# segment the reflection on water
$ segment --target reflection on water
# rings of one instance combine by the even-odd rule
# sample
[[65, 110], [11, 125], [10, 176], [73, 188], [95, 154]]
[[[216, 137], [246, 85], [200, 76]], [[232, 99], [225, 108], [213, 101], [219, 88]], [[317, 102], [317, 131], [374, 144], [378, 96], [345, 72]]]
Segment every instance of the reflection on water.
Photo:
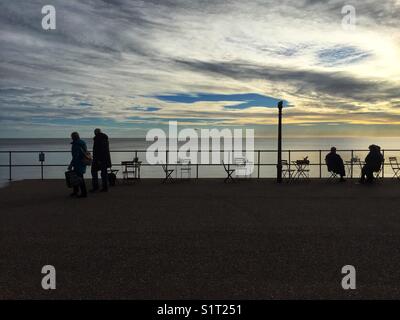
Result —
[[[292, 151], [283, 153], [283, 159], [294, 161], [308, 156], [311, 164], [319, 163], [320, 159], [324, 161], [325, 155], [331, 146], [336, 146], [343, 159], [349, 160], [353, 157], [358, 157], [362, 159], [366, 156], [368, 147], [372, 143], [380, 145], [384, 149], [400, 149], [400, 142], [398, 138], [379, 138], [364, 137], [360, 138], [293, 138], [283, 139], [283, 149]], [[70, 141], [66, 139], [0, 139], [0, 151], [38, 151], [34, 153], [12, 153], [12, 161], [13, 165], [39, 165], [38, 157], [39, 151], [66, 151], [55, 153], [46, 153], [45, 165], [58, 165], [51, 167], [44, 167], [44, 178], [64, 178], [64, 173], [70, 160]], [[126, 150], [143, 150], [137, 154], [141, 161], [146, 162], [145, 150], [151, 143], [141, 139], [110, 139], [110, 146], [112, 151], [121, 151], [112, 153], [112, 162], [116, 165], [125, 160], [133, 160], [135, 152], [120, 152]], [[260, 153], [260, 164], [269, 164], [269, 166], [260, 166], [260, 177], [273, 177], [275, 174], [276, 152], [271, 152]], [[13, 180], [32, 178], [33, 179], [41, 179], [41, 167], [12, 167], [12, 176]], [[199, 177], [224, 177], [225, 173], [222, 166], [199, 166]], [[143, 178], [160, 178], [165, 175], [161, 167], [149, 167], [143, 166], [141, 172]], [[276, 150], [276, 140], [272, 138], [255, 139], [255, 149], [270, 150]], [[8, 167], [0, 167], [0, 181], [6, 184], [10, 173]], [[0, 153], [0, 165], [9, 165], [9, 153]], [[311, 166], [310, 176], [320, 176], [320, 166]], [[400, 157], [400, 151], [385, 151], [385, 158], [392, 156]], [[253, 176], [258, 176], [257, 166], [258, 154], [255, 154], [255, 171]], [[351, 151], [341, 151], [340, 150], [361, 149], [365, 150], [351, 153]], [[191, 177], [196, 176], [196, 167], [193, 165]], [[92, 145], [92, 139], [83, 139], [88, 143], [90, 149]], [[327, 176], [326, 167], [322, 166], [322, 175]], [[358, 175], [359, 168], [354, 168], [354, 176]], [[85, 175], [90, 178], [90, 169]], [[295, 151], [300, 149], [313, 151]], [[178, 167], [172, 168], [178, 171]]]

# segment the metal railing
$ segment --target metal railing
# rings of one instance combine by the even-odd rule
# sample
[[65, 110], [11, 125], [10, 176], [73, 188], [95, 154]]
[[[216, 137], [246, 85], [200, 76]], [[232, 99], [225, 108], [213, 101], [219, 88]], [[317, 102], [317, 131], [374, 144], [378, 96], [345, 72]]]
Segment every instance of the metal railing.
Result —
[[[46, 154], [66, 154], [66, 159], [70, 159], [70, 151], [58, 150], [7, 150], [9, 151], [0, 150], [0, 155], [4, 154], [8, 155], [8, 164], [0, 164], [0, 168], [8, 168], [8, 180], [12, 181], [14, 168], [29, 167], [39, 167], [41, 179], [44, 179], [44, 168], [49, 167], [67, 167], [70, 163], [58, 164], [46, 164], [45, 158]], [[291, 149], [289, 150], [282, 150], [283, 155], [282, 159], [287, 159], [290, 168], [294, 155], [300, 153], [309, 155], [310, 153], [316, 155], [317, 161], [310, 159], [310, 167], [319, 167], [318, 174], [313, 178], [323, 178], [323, 172], [327, 172], [326, 167], [325, 159], [324, 155], [331, 150], [299, 149]], [[255, 179], [263, 178], [261, 175], [261, 169], [264, 167], [276, 167], [276, 156], [273, 163], [264, 163], [260, 160], [263, 154], [277, 153], [277, 150], [267, 149], [253, 150], [255, 163], [254, 161]], [[13, 155], [18, 154], [38, 154], [38, 164], [21, 164], [13, 163]], [[369, 153], [368, 149], [343, 149], [336, 152], [340, 153], [346, 153], [350, 155], [349, 159], [353, 159], [357, 153]], [[145, 154], [148, 150], [112, 150], [110, 154], [121, 153], [128, 153], [133, 154], [135, 158], [140, 154]], [[210, 163], [206, 164], [196, 163], [191, 164], [196, 167], [196, 178], [199, 178], [199, 167], [216, 166], [223, 166], [223, 163], [218, 164]], [[169, 163], [170, 154], [173, 152], [179, 153], [179, 150], [165, 150], [165, 162], [168, 166], [169, 164], [177, 165], [174, 163]], [[381, 151], [385, 159], [385, 154], [392, 153], [397, 153], [400, 157], [400, 149], [382, 149]], [[390, 163], [385, 161], [382, 166], [381, 177], [385, 178], [385, 167], [390, 167]], [[145, 166], [161, 167], [161, 164], [151, 164], [142, 162], [141, 166]], [[354, 178], [354, 172], [353, 167], [355, 164], [351, 163], [350, 174], [350, 178]], [[112, 167], [122, 167], [121, 163], [113, 163]], [[215, 152], [215, 150], [202, 150], [197, 153], [206, 152]], [[221, 154], [229, 151], [219, 150]], [[240, 150], [241, 152], [245, 153], [247, 150]]]

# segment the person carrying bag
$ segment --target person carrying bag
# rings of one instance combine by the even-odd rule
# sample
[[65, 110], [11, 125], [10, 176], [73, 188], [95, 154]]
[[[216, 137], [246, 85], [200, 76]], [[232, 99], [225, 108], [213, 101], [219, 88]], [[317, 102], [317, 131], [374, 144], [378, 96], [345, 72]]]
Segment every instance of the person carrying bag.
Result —
[[77, 132], [73, 132], [71, 135], [72, 142], [71, 143], [72, 147], [71, 148], [72, 159], [70, 164], [66, 173], [66, 177], [67, 185], [71, 186], [73, 189], [72, 197], [85, 198], [87, 197], [87, 192], [84, 177], [86, 170], [86, 166], [91, 163], [91, 156], [87, 149], [86, 143], [82, 140]]

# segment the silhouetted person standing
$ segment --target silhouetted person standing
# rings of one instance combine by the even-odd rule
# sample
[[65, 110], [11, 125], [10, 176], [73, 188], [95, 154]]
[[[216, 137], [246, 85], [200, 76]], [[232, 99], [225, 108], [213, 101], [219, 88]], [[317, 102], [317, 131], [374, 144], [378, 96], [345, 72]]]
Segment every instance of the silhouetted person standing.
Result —
[[383, 156], [380, 151], [380, 147], [376, 145], [370, 145], [369, 148], [370, 152], [369, 153], [365, 159], [365, 164], [362, 169], [361, 178], [360, 182], [363, 183], [365, 182], [365, 177], [367, 180], [367, 182], [372, 182], [374, 178], [373, 173], [375, 172], [379, 172], [381, 169], [382, 164], [384, 160]]
[[101, 171], [102, 185], [102, 192], [108, 191], [108, 178], [107, 169], [111, 167], [111, 158], [109, 148], [109, 143], [108, 136], [100, 131], [98, 128], [94, 130], [95, 137], [93, 138], [94, 142], [93, 147], [93, 159], [91, 171], [92, 177], [92, 190], [90, 191], [95, 191], [99, 189], [98, 176], [98, 171]]
[[346, 175], [345, 172], [345, 168], [344, 163], [341, 157], [337, 154], [336, 149], [335, 147], [331, 147], [331, 152], [327, 154], [325, 159], [328, 169], [329, 172], [333, 172], [340, 175], [340, 181], [345, 181], [344, 176]]
[[[84, 179], [84, 175], [86, 171], [86, 165], [84, 162], [84, 156], [87, 151], [87, 147], [85, 141], [81, 140], [79, 135], [77, 132], [73, 132], [71, 135], [72, 142], [71, 143], [72, 147], [71, 148], [72, 159], [69, 166], [69, 170], [73, 170], [81, 179], [80, 184], [74, 187], [71, 196], [78, 196], [79, 198], [83, 198], [87, 197], [87, 192], [85, 183]], [[79, 190], [82, 192], [79, 194]]]

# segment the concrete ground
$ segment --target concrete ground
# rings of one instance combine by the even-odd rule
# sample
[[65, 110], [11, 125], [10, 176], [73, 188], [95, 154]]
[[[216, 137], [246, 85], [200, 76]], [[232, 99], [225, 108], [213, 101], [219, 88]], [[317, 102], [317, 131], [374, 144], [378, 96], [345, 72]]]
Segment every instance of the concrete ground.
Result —
[[[146, 180], [128, 185], [117, 185], [107, 193], [89, 194], [88, 199], [72, 199], [63, 181], [20, 181], [0, 190], [0, 299], [16, 298], [133, 299], [223, 299], [400, 298], [400, 182], [389, 180], [370, 186], [358, 185], [350, 181], [343, 184], [321, 180], [278, 185], [271, 180], [251, 180], [228, 184], [220, 180], [203, 180], [162, 184], [157, 180]], [[47, 292], [41, 288], [42, 265], [54, 265], [57, 272], [57, 290]], [[344, 291], [341, 286], [341, 268], [345, 265], [354, 265], [357, 272], [357, 290]]]

